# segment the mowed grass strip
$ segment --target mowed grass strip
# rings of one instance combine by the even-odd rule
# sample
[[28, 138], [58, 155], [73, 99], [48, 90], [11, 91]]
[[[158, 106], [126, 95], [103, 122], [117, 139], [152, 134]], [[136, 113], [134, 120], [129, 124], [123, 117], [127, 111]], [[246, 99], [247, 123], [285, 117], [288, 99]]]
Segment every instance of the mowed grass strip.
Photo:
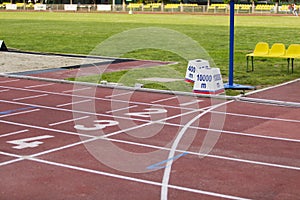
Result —
[[[214, 61], [215, 65], [220, 68], [225, 82], [227, 81], [229, 57], [229, 16], [196, 15], [152, 14], [135, 14], [131, 15], [111, 13], [72, 13], [50, 12], [0, 12], [0, 39], [4, 40], [9, 48], [13, 48], [30, 51], [64, 53], [70, 53], [90, 55], [95, 47], [116, 34], [138, 28], [155, 27], [164, 28], [177, 31], [191, 38], [207, 51], [210, 56]], [[291, 44], [300, 44], [300, 21], [298, 17], [290, 16], [253, 16], [235, 16], [235, 83], [253, 85], [259, 88], [277, 84], [300, 77], [300, 63], [296, 59], [294, 73], [287, 74], [287, 61], [283, 59], [263, 58], [255, 58], [255, 72], [246, 72], [246, 60], [245, 55], [253, 50], [257, 42], [261, 41], [268, 42], [270, 46], [274, 43], [284, 43], [287, 47]], [[173, 52], [169, 52], [158, 49], [141, 49], [126, 53], [123, 57], [139, 59], [173, 61], [177, 61], [178, 65], [151, 68], [126, 71], [121, 73], [112, 73], [106, 74], [100, 78], [115, 82], [123, 81], [125, 85], [131, 85], [137, 82], [142, 78], [157, 77], [184, 78], [187, 61]], [[142, 82], [150, 87], [183, 90], [190, 90], [191, 86], [181, 83], [167, 83], [167, 86], [155, 83]], [[84, 81], [99, 81], [99, 75], [93, 77], [83, 78]], [[123, 77], [130, 72], [130, 80]], [[144, 35], [145, 41], [148, 35]]]

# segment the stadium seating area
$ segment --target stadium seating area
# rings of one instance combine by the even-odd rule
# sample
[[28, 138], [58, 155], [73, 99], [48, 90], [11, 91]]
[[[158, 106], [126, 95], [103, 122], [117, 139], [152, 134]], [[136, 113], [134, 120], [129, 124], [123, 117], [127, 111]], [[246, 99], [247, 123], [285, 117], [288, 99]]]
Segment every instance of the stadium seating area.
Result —
[[[212, 4], [210, 6], [204, 5], [199, 5], [191, 3], [183, 3], [177, 4], [171, 3], [167, 4], [159, 3], [151, 3], [147, 4], [139, 3], [130, 3], [126, 5], [117, 5], [111, 10], [118, 11], [157, 11], [162, 12], [160, 11], [171, 12], [201, 12], [224, 13], [228, 13], [229, 9], [229, 5], [220, 3]], [[291, 11], [288, 5], [283, 5], [276, 7], [275, 5], [263, 4], [258, 4], [254, 6], [254, 8], [252, 4], [235, 4], [235, 12], [238, 13], [279, 13], [290, 14]], [[29, 10], [35, 8], [33, 3], [26, 4], [26, 3], [15, 3], [13, 8], [11, 5], [7, 6], [11, 2], [4, 2], [0, 5], [0, 9], [7, 9], [8, 7], [11, 9], [25, 9]], [[85, 5], [81, 4], [78, 8], [90, 8], [85, 10], [89, 11], [96, 10], [98, 5]], [[50, 4], [52, 5], [47, 4], [47, 8], [56, 8], [56, 10], [63, 10], [64, 8], [63, 4]], [[78, 10], [82, 11], [85, 9], [80, 9]]]
[[286, 49], [284, 44], [280, 43], [274, 43], [271, 48], [269, 48], [269, 44], [265, 42], [258, 42], [255, 47], [254, 51], [253, 52], [246, 55], [247, 63], [247, 71], [249, 71], [248, 68], [248, 63], [249, 57], [251, 57], [252, 65], [252, 70], [250, 71], [254, 71], [254, 67], [253, 60], [254, 57], [275, 58], [283, 58], [287, 59], [288, 65], [287, 64], [288, 70], [289, 73], [290, 60], [291, 62], [292, 72], [293, 74], [294, 67], [293, 62], [294, 64], [294, 59], [300, 59], [300, 44], [292, 44]]

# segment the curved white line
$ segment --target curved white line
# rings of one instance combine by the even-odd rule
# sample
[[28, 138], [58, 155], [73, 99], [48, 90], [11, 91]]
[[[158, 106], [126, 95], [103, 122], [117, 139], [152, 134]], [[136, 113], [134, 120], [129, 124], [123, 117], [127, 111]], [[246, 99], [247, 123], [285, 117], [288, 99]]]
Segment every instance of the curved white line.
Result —
[[167, 159], [168, 161], [166, 164], [165, 171], [164, 169], [164, 174], [162, 182], [161, 193], [161, 200], [167, 200], [168, 198], [168, 188], [170, 175], [171, 169], [173, 163], [173, 159], [170, 159], [174, 157], [177, 147], [181, 139], [186, 131], [191, 125], [193, 123], [199, 118], [214, 109], [229, 103], [233, 101], [233, 100], [225, 102], [224, 102], [220, 104], [213, 106], [201, 113], [188, 122], [180, 131], [177, 136], [172, 146]]

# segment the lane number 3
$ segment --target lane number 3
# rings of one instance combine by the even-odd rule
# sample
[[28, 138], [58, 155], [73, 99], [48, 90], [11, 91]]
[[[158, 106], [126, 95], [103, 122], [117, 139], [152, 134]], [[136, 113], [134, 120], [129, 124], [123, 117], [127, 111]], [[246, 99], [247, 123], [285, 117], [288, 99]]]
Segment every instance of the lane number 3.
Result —
[[95, 124], [93, 126], [89, 127], [88, 127], [84, 125], [75, 125], [74, 128], [78, 130], [89, 131], [94, 131], [103, 129], [110, 126], [118, 125], [119, 123], [117, 121], [109, 120], [94, 120]]

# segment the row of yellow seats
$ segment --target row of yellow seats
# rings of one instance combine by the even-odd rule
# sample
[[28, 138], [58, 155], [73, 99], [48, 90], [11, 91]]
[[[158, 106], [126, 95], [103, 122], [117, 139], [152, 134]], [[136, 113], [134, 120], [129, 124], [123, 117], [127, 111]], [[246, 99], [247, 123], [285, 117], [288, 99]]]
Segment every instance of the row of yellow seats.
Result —
[[235, 4], [235, 9], [248, 10], [253, 6], [250, 4]]
[[212, 4], [208, 7], [211, 8], [222, 8], [220, 9], [225, 8], [227, 7], [227, 4]]
[[145, 6], [143, 7], [147, 9], [148, 8], [159, 8], [161, 5], [161, 3], [152, 3], [150, 4], [143, 5]]
[[[24, 8], [24, 6], [27, 8], [33, 8], [34, 6], [34, 4], [32, 3], [27, 4], [25, 3], [16, 3], [17, 8]], [[0, 7], [5, 8], [6, 6], [7, 5], [12, 3], [6, 2], [2, 2], [4, 3], [0, 4]]]
[[143, 4], [137, 3], [131, 3], [126, 7], [131, 8], [138, 8], [142, 7]]
[[246, 55], [247, 61], [247, 72], [248, 70], [248, 58], [251, 57], [252, 61], [252, 71], [254, 71], [253, 61], [253, 57], [260, 57], [279, 58], [286, 58], [288, 62], [288, 72], [289, 70], [289, 63], [291, 59], [292, 61], [292, 73], [293, 71], [293, 62], [296, 58], [300, 59], [300, 44], [290, 44], [288, 48], [286, 49], [285, 45], [282, 43], [274, 43], [271, 48], [269, 48], [269, 44], [265, 42], [258, 42], [255, 47], [254, 51], [251, 53]]
[[175, 9], [179, 7], [181, 5], [179, 4], [167, 4], [167, 6], [166, 4], [164, 8], [169, 9], [174, 9], [175, 7]]
[[260, 4], [254, 7], [256, 8], [254, 9], [258, 10], [262, 10], [269, 11], [274, 8], [274, 5], [264, 5]]

